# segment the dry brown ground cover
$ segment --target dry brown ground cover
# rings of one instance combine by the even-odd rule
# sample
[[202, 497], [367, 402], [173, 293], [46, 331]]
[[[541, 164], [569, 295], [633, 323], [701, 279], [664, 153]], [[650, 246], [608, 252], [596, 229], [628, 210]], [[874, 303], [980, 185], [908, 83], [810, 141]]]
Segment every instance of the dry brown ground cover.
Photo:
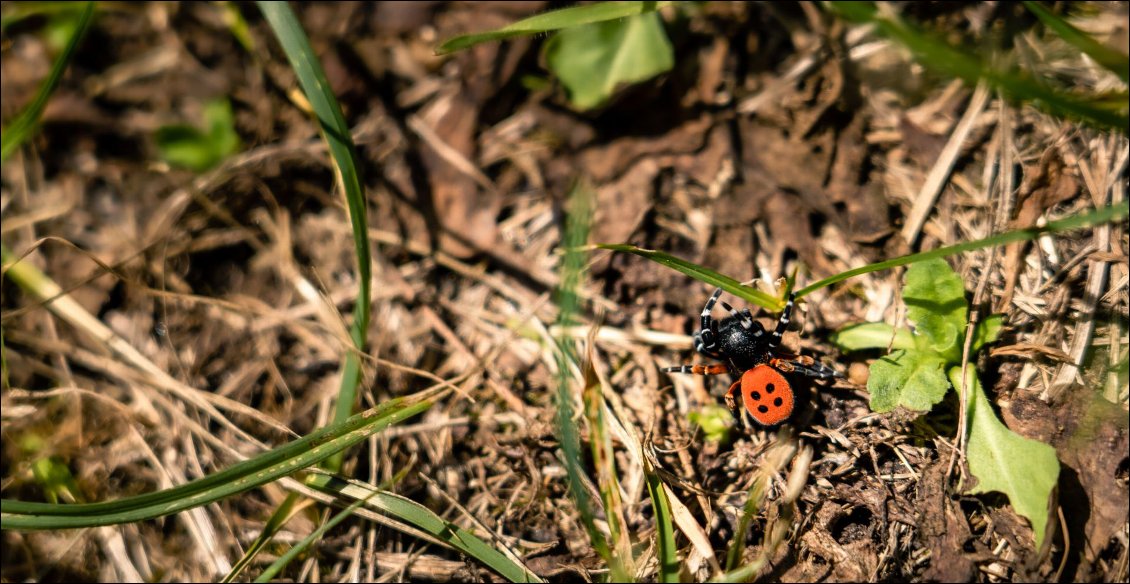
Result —
[[[347, 452], [346, 475], [377, 483], [409, 469], [393, 489], [459, 524], [490, 531], [549, 579], [602, 578], [607, 567], [593, 551], [568, 494], [553, 425], [555, 288], [566, 194], [579, 176], [591, 181], [598, 200], [590, 240], [659, 249], [740, 279], [774, 280], [799, 264], [804, 282], [905, 253], [947, 245], [1126, 199], [1127, 138], [1066, 122], [924, 71], [902, 49], [807, 5], [713, 3], [668, 23], [677, 61], [673, 72], [624, 90], [597, 112], [575, 113], [557, 86], [538, 84], [540, 37], [488, 44], [442, 58], [432, 53], [439, 39], [494, 28], [546, 8], [543, 3], [296, 4], [296, 8], [355, 132], [368, 196], [374, 287], [362, 406], [470, 373], [438, 407]], [[3, 497], [44, 500], [31, 466], [46, 456], [69, 467], [83, 500], [99, 501], [183, 483], [319, 427], [330, 419], [343, 345], [336, 323], [351, 312], [356, 292], [350, 225], [314, 124], [295, 103], [295, 77], [254, 6], [242, 6], [256, 44], [252, 54], [238, 44], [216, 3], [107, 4], [46, 111], [40, 135], [2, 168], [3, 243], [59, 282], [75, 302], [189, 391], [170, 391], [4, 280]], [[837, 364], [847, 380], [812, 388], [786, 430], [734, 429], [728, 442], [711, 442], [688, 418], [719, 399], [727, 381], [659, 373], [661, 367], [690, 361], [691, 336], [709, 287], [629, 254], [593, 253], [582, 319], [601, 324], [592, 352], [619, 421], [636, 429], [703, 541], [677, 534], [686, 579], [710, 578], [729, 541], [754, 478], [768, 475], [768, 501], [746, 538], [746, 559], [768, 557], [762, 581], [1126, 581], [1129, 550], [1127, 388], [1108, 368], [1127, 354], [1127, 226], [1124, 222], [950, 258], [980, 314], [1005, 313], [1005, 336], [979, 361], [985, 387], [1010, 429], [1054, 446], [1063, 466], [1046, 549], [1034, 549], [1031, 527], [998, 496], [962, 496], [953, 461], [956, 401], [926, 416], [869, 412], [865, 364], [880, 354], [840, 355], [827, 341], [828, 332], [861, 321], [900, 322], [902, 270], [875, 272], [811, 295], [785, 344]], [[286, 494], [272, 484], [181, 515], [111, 528], [2, 534], [2, 580], [213, 580], [226, 573]], [[498, 576], [459, 555], [385, 526], [354, 519], [334, 529], [284, 575], [299, 580], [494, 580]], [[197, 119], [203, 103], [229, 96], [244, 149], [198, 176], [160, 163], [152, 135], [163, 125]], [[53, 59], [31, 21], [3, 36], [2, 92], [4, 120], [29, 101]], [[1095, 65], [1030, 30], [1032, 19], [1011, 13], [1019, 59], [1096, 89], [1109, 81]], [[643, 580], [654, 579], [653, 519], [638, 460], [617, 444], [621, 489]], [[991, 4], [930, 4], [908, 10], [971, 47], [1007, 8]], [[1089, 32], [1126, 50], [1127, 5], [1098, 6]], [[294, 543], [324, 519], [324, 509], [310, 505], [289, 522], [276, 541]], [[285, 550], [271, 546], [250, 571]]]

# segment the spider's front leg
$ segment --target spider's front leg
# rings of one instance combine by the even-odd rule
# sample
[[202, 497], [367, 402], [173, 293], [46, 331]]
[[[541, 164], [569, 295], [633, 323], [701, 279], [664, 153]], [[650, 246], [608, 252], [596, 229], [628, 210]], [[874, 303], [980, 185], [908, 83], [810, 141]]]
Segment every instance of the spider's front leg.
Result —
[[774, 350], [780, 344], [782, 337], [790, 322], [791, 313], [795, 302], [795, 292], [790, 292], [787, 302], [779, 318], [776, 326], [770, 338], [766, 349], [770, 351]]
[[711, 317], [711, 312], [722, 292], [722, 288], [717, 288], [707, 301], [700, 315], [700, 329], [695, 335], [695, 351], [714, 358], [720, 358], [717, 352], [718, 344], [717, 322]]

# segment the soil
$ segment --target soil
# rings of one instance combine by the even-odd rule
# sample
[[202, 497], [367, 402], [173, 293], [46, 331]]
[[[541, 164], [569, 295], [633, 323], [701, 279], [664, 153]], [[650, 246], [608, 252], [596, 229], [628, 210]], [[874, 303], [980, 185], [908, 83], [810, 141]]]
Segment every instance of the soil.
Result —
[[[425, 414], [346, 453], [344, 475], [378, 484], [404, 472], [393, 489], [467, 529], [487, 529], [549, 580], [606, 579], [609, 565], [594, 551], [567, 488], [555, 426], [554, 298], [568, 195], [580, 180], [596, 193], [590, 240], [656, 249], [737, 278], [771, 284], [798, 267], [801, 285], [869, 263], [974, 239], [1126, 200], [1128, 144], [1124, 135], [1098, 131], [992, 95], [978, 113], [973, 89], [924, 69], [899, 47], [808, 4], [706, 3], [665, 18], [677, 62], [672, 72], [620, 90], [598, 110], [577, 113], [544, 68], [543, 38], [516, 38], [437, 58], [435, 45], [458, 34], [487, 30], [557, 6], [541, 2], [293, 4], [351, 125], [364, 174], [373, 257], [372, 323], [368, 330], [361, 408], [465, 374], [455, 392]], [[247, 21], [254, 47], [240, 45], [220, 3], [101, 4], [94, 25], [46, 110], [38, 136], [3, 165], [3, 244], [51, 277], [86, 311], [172, 378], [231, 407], [211, 408], [168, 392], [6, 278], [2, 289], [4, 355], [2, 485], [4, 499], [46, 500], [32, 463], [49, 459], [73, 474], [75, 500], [102, 501], [168, 487], [209, 474], [324, 425], [332, 418], [357, 276], [349, 218], [316, 126], [296, 101], [296, 77], [254, 4], [233, 6]], [[978, 315], [1005, 314], [1003, 338], [973, 361], [1003, 421], [1017, 433], [1055, 446], [1062, 468], [1045, 547], [1036, 549], [1031, 526], [999, 495], [964, 495], [971, 480], [958, 453], [956, 398], [927, 413], [869, 411], [866, 367], [881, 351], [842, 355], [826, 340], [832, 331], [864, 320], [903, 324], [900, 269], [872, 272], [807, 296], [784, 345], [845, 372], [844, 381], [803, 384], [799, 409], [783, 428], [733, 427], [719, 442], [691, 421], [724, 394], [730, 380], [660, 373], [660, 367], [702, 361], [690, 348], [710, 286], [634, 255], [602, 251], [591, 254], [577, 346], [599, 322], [589, 355], [619, 422], [635, 432], [684, 514], [676, 530], [683, 581], [713, 578], [739, 536], [742, 565], [761, 562], [753, 578], [770, 581], [1126, 581], [1130, 538], [1127, 381], [1110, 370], [1127, 352], [1127, 222], [949, 257]], [[2, 580], [216, 580], [241, 558], [287, 493], [275, 483], [175, 517], [80, 531], [2, 532]], [[351, 517], [279, 576], [295, 580], [496, 581], [499, 575], [457, 553], [392, 528]], [[937, 3], [911, 9], [913, 19], [966, 47], [980, 46], [1003, 27], [1018, 40], [1008, 53], [1084, 90], [1110, 89], [1108, 72], [1060, 45], [1018, 5]], [[153, 134], [162, 126], [199, 120], [205, 102], [229, 98], [243, 148], [214, 169], [197, 175], [162, 163]], [[4, 30], [1, 92], [4, 126], [31, 100], [55, 58], [39, 16]], [[655, 581], [654, 518], [639, 461], [616, 436], [613, 446], [638, 579]], [[304, 508], [239, 578], [251, 577], [324, 520], [325, 507]], [[1126, 50], [1127, 4], [1094, 7], [1089, 33]], [[933, 203], [924, 187], [960, 123], [972, 124]], [[759, 479], [766, 497], [745, 535], [734, 535], [751, 488]], [[751, 308], [767, 327], [775, 316]], [[586, 454], [590, 430], [579, 417]]]

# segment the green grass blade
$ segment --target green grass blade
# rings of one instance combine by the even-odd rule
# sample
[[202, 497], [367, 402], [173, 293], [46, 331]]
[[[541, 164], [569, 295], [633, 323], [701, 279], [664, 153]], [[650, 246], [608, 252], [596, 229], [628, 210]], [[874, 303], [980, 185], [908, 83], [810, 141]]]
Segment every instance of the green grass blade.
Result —
[[36, 132], [41, 116], [51, 95], [57, 87], [77, 47], [88, 29], [94, 13], [94, 2], [87, 2], [76, 27], [65, 48], [53, 65], [48, 76], [40, 87], [35, 97], [7, 128], [3, 129], [0, 139], [0, 162], [6, 161], [15, 150]]
[[352, 515], [353, 511], [361, 507], [368, 501], [369, 497], [358, 499], [324, 523], [289, 549], [262, 572], [254, 581], [259, 582], [270, 582], [287, 565], [319, 539], [328, 531]]
[[501, 40], [521, 36], [526, 36], [588, 24], [619, 19], [658, 10], [674, 4], [674, 2], [635, 2], [607, 2], [561, 9], [530, 17], [493, 31], [457, 36], [442, 43], [436, 50], [436, 55], [442, 55], [465, 49], [480, 43]]
[[925, 252], [908, 255], [846, 271], [814, 283], [798, 291], [797, 298], [802, 297], [814, 291], [858, 275], [984, 248], [1033, 239], [1045, 234], [1056, 233], [1122, 220], [1130, 214], [1130, 201], [1098, 209], [1085, 213], [1050, 222], [1043, 226], [1034, 226], [1010, 231], [973, 241], [965, 242]]
[[[592, 500], [582, 478], [584, 469], [581, 461], [579, 435], [574, 418], [570, 388], [571, 382], [570, 368], [577, 362], [571, 338], [562, 333], [556, 340], [557, 383], [556, 408], [556, 424], [569, 484], [569, 491], [577, 507], [583, 524], [596, 551], [607, 560], [611, 555], [608, 543], [595, 524], [595, 504]], [[562, 262], [562, 274], [556, 297], [559, 330], [563, 331], [576, 324], [573, 316], [581, 309], [577, 292], [584, 273], [585, 257], [581, 248], [587, 240], [592, 210], [592, 193], [586, 186], [576, 185], [572, 191], [563, 244], [565, 252]]]
[[765, 489], [769, 477], [759, 473], [747, 494], [747, 499], [735, 530], [731, 544], [727, 552], [726, 563], [726, 571], [731, 572], [737, 569], [742, 557], [742, 553], [745, 547], [745, 541], [753, 518], [758, 512], [765, 497]]
[[[900, 257], [852, 269], [816, 282], [797, 291], [797, 298], [801, 298], [817, 290], [859, 275], [983, 248], [997, 246], [1020, 241], [1031, 240], [1046, 234], [1057, 233], [1126, 219], [1130, 214], [1130, 202], [1123, 202], [1118, 204], [1093, 210], [1085, 213], [1050, 222], [1043, 226], [1034, 226], [1010, 231], [985, 238]], [[779, 309], [783, 303], [767, 294], [741, 285], [738, 281], [709, 269], [665, 253], [641, 248], [627, 244], [596, 244], [589, 247], [632, 253], [674, 269], [703, 282], [720, 287], [732, 294], [770, 309]]]
[[1127, 54], [1103, 45], [1059, 16], [1052, 13], [1040, 3], [1028, 0], [1022, 2], [1028, 10], [1037, 16], [1044, 25], [1053, 31], [1065, 41], [1071, 44], [1090, 57], [1097, 63], [1117, 75], [1124, 82], [1130, 81], [1130, 58]]
[[782, 300], [753, 288], [742, 285], [739, 281], [704, 267], [663, 252], [641, 248], [628, 244], [594, 244], [597, 248], [630, 253], [646, 258], [681, 272], [695, 279], [714, 286], [723, 288], [726, 292], [767, 309], [774, 310], [780, 310], [784, 304]]
[[385, 515], [392, 517], [419, 529], [438, 540], [480, 562], [512, 582], [544, 582], [541, 578], [510, 556], [517, 557], [513, 552], [505, 554], [472, 533], [440, 517], [426, 507], [407, 498], [355, 481], [347, 482], [334, 477], [319, 474], [311, 476], [307, 483], [314, 488], [340, 496], [366, 501], [365, 505]]
[[[247, 548], [243, 555], [221, 582], [233, 582], [239, 575], [266, 546], [293, 516], [293, 510], [302, 496], [296, 492], [291, 492], [280, 506], [274, 511], [259, 535]], [[400, 482], [412, 468], [412, 465], [406, 465], [401, 469], [386, 483], [382, 483], [380, 488], [386, 489]], [[307, 478], [306, 484], [310, 485], [318, 474]], [[283, 562], [278, 565], [279, 570], [285, 568], [287, 562]], [[288, 561], [292, 560], [295, 556], [288, 553], [286, 556]]]
[[679, 583], [679, 566], [671, 506], [661, 479], [647, 459], [644, 459], [644, 474], [655, 517], [656, 529], [656, 545], [659, 567], [658, 581], [664, 583]]
[[78, 3], [55, 0], [33, 1], [25, 1], [4, 3], [4, 11], [0, 15], [0, 32], [6, 33], [10, 27], [32, 17], [43, 16], [53, 17], [70, 13], [76, 13], [87, 8]]
[[1048, 87], [1025, 73], [1000, 70], [987, 65], [977, 56], [962, 51], [932, 37], [891, 15], [882, 15], [871, 2], [827, 2], [823, 4], [834, 13], [851, 21], [874, 24], [880, 33], [905, 46], [917, 55], [920, 62], [933, 69], [959, 78], [972, 86], [983, 80], [996, 89], [1009, 96], [1032, 104], [1054, 115], [1076, 119], [1090, 125], [1125, 133], [1130, 122], [1127, 116], [1094, 104], [1091, 99], [1057, 91]]
[[380, 430], [416, 415], [429, 408], [434, 398], [446, 391], [433, 389], [407, 397], [390, 400], [380, 406], [354, 416], [342, 423], [334, 424], [222, 471], [177, 487], [112, 501], [77, 505], [61, 505], [17, 501], [5, 499], [0, 502], [0, 529], [33, 530], [73, 528], [125, 523], [155, 518], [207, 504], [292, 474], [301, 469], [319, 462], [361, 441]]
[[221, 581], [223, 583], [233, 582], [238, 577], [294, 515], [294, 511], [299, 500], [299, 496], [292, 492], [286, 498], [282, 504], [277, 507], [262, 529], [261, 533], [247, 548], [239, 559]]
[[[358, 263], [358, 281], [359, 287], [350, 334], [356, 351], [347, 351], [344, 361], [342, 378], [335, 410], [334, 422], [344, 420], [351, 414], [361, 376], [361, 361], [357, 352], [363, 351], [366, 332], [370, 317], [371, 281], [371, 261], [367, 227], [366, 201], [358, 170], [357, 158], [349, 127], [317, 57], [295, 15], [286, 2], [258, 2], [258, 6], [275, 33], [317, 118], [323, 137], [327, 141], [336, 172], [336, 178], [345, 196], [350, 217]], [[324, 467], [332, 471], [340, 470], [343, 455], [338, 454], [328, 460]]]

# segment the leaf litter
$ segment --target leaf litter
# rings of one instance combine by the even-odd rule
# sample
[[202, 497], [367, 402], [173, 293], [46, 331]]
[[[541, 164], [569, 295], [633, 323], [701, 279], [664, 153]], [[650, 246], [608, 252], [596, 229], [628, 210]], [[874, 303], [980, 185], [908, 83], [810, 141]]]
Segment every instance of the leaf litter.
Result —
[[[561, 88], [524, 84], [524, 76], [544, 76], [538, 39], [514, 39], [438, 58], [430, 51], [442, 39], [528, 16], [542, 4], [298, 5], [298, 12], [350, 120], [366, 172], [376, 282], [365, 372], [366, 404], [401, 395], [497, 359], [434, 410], [349, 454], [349, 472], [376, 484], [412, 467], [393, 489], [471, 531], [491, 531], [541, 576], [601, 578], [605, 571], [570, 500], [553, 427], [553, 305], [566, 194], [578, 175], [592, 179], [597, 201], [592, 240], [661, 250], [738, 278], [773, 282], [800, 262], [806, 281], [910, 251], [947, 245], [1126, 198], [1126, 139], [1083, 128], [992, 97], [971, 124], [914, 243], [902, 238], [903, 223], [971, 100], [973, 89], [929, 78], [896, 46], [812, 9], [711, 3], [689, 20], [667, 21], [677, 61], [672, 72], [621, 90], [595, 111], [575, 113]], [[43, 500], [30, 466], [44, 457], [64, 462], [87, 501], [158, 489], [215, 471], [271, 445], [325, 424], [331, 414], [343, 319], [356, 301], [349, 226], [314, 126], [288, 96], [295, 82], [257, 12], [245, 7], [257, 54], [243, 50], [215, 5], [186, 3], [107, 8], [94, 23], [104, 51], [78, 55], [55, 97], [74, 107], [48, 107], [39, 137], [2, 170], [3, 243], [34, 263], [177, 384], [251, 407], [255, 415], [184, 402], [116, 364], [89, 339], [4, 282], [3, 497]], [[1045, 550], [1034, 549], [1032, 529], [1001, 497], [962, 495], [949, 468], [959, 408], [951, 393], [930, 416], [871, 412], [858, 365], [886, 355], [841, 356], [826, 339], [843, 325], [879, 321], [906, 327], [899, 271], [871, 273], [810, 296], [784, 344], [852, 367], [851, 382], [811, 388], [789, 436], [764, 429], [733, 430], [729, 442], [710, 442], [690, 421], [726, 389], [722, 380], [664, 377], [657, 369], [685, 360], [707, 287], [629, 254], [594, 253], [576, 340], [580, 343], [603, 312], [591, 355], [619, 402], [609, 415], [636, 436], [678, 509], [675, 534], [686, 579], [716, 576], [755, 480], [763, 477], [765, 498], [741, 539], [741, 560], [770, 580], [1125, 581], [1128, 572], [1126, 381], [1110, 371], [1127, 353], [1126, 222], [951, 259], [968, 295], [985, 278], [986, 295], [973, 311], [1006, 314], [1002, 339], [976, 362], [991, 410], [1016, 434], [1053, 446], [1063, 468]], [[175, 518], [78, 533], [3, 533], [4, 579], [217, 579], [286, 494], [272, 485]], [[370, 522], [347, 521], [330, 532], [293, 578], [479, 580], [497, 577], [453, 552]], [[200, 177], [159, 163], [156, 129], [190, 119], [215, 97], [229, 97], [243, 150]], [[17, 30], [2, 54], [5, 121], [34, 93], [45, 50], [38, 36]], [[613, 439], [626, 532], [646, 543], [655, 529], [640, 457]], [[319, 525], [312, 507], [284, 528], [278, 542], [296, 542]], [[988, 8], [983, 4], [936, 15], [940, 22], [977, 22]], [[636, 576], [654, 580], [656, 565], [642, 556]], [[1098, 76], [1093, 64], [1076, 57], [1071, 66]], [[812, 462], [793, 464], [806, 447]]]

